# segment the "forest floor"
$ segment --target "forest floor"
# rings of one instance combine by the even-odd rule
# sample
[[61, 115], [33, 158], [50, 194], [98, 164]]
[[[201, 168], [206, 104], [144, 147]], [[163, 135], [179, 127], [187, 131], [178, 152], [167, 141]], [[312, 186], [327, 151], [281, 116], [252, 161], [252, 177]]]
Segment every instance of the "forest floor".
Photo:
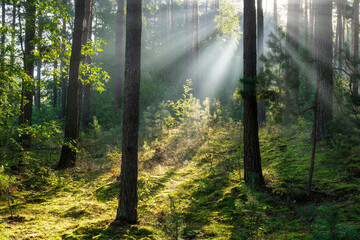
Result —
[[140, 152], [139, 195], [139, 225], [130, 226], [115, 230], [108, 226], [116, 216], [118, 188], [119, 154], [114, 150], [108, 150], [97, 157], [96, 152], [80, 157], [78, 168], [60, 173], [45, 167], [36, 177], [23, 179], [11, 192], [14, 202], [10, 203], [15, 217], [11, 218], [7, 201], [0, 203], [0, 239], [175, 239], [359, 239], [360, 227], [360, 146], [354, 147], [349, 138], [340, 136], [320, 144], [317, 152], [312, 195], [308, 197], [304, 192], [311, 156], [310, 126], [304, 123], [290, 129], [277, 126], [266, 126], [260, 131], [263, 170], [267, 185], [259, 190], [243, 183], [241, 126], [235, 123], [230, 123], [225, 126], [206, 129], [202, 134], [184, 134], [175, 129], [170, 132], [159, 141], [144, 144]]

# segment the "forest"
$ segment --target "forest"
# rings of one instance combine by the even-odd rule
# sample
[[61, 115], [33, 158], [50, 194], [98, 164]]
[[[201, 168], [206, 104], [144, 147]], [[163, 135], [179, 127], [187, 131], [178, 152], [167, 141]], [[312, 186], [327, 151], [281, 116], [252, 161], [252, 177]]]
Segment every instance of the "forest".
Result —
[[0, 41], [0, 240], [35, 239], [173, 240], [202, 239], [262, 240], [268, 239], [331, 240], [360, 240], [360, 191], [359, 0], [1, 0]]

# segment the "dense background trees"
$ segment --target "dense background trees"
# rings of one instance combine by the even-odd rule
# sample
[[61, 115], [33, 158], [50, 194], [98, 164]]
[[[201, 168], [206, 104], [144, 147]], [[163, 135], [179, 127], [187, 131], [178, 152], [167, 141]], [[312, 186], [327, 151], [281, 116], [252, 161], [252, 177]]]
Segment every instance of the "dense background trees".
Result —
[[[219, 0], [147, 0], [139, 1], [109, 0], [87, 1], [80, 0], [22, 1], [1, 1], [0, 61], [0, 195], [5, 207], [0, 208], [1, 223], [10, 224], [14, 231], [0, 234], [0, 238], [23, 237], [22, 225], [30, 224], [44, 239], [49, 238], [46, 222], [54, 216], [67, 227], [57, 225], [56, 236], [78, 238], [82, 233], [84, 238], [117, 236], [121, 239], [127, 235], [135, 238], [186, 239], [204, 238], [245, 239], [266, 237], [304, 239], [356, 239], [359, 206], [358, 187], [360, 167], [359, 158], [360, 101], [358, 92], [359, 70], [359, 1], [295, 0], [247, 0], [243, 1]], [[117, 233], [106, 227], [113, 219], [120, 225], [142, 223], [139, 228], [133, 227]], [[33, 204], [50, 216], [29, 217], [35, 214]], [[20, 216], [7, 218], [8, 208]]]

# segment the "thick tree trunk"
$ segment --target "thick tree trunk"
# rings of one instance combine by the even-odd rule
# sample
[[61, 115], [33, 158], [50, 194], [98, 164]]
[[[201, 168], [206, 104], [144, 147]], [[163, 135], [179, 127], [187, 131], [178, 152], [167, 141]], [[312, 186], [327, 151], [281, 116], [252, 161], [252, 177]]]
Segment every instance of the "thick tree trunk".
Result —
[[121, 109], [122, 105], [122, 95], [123, 73], [123, 39], [124, 11], [124, 0], [118, 0], [117, 3], [117, 12], [116, 39], [116, 43], [115, 66], [116, 64], [115, 71], [115, 90], [114, 94], [116, 105], [117, 108]]
[[[64, 58], [64, 54], [62, 54], [61, 61], [61, 111], [60, 116], [63, 120], [65, 117], [66, 110], [67, 84], [67, 79], [66, 74], [63, 70], [66, 64], [63, 58]], [[63, 42], [62, 47], [62, 51], [66, 52], [65, 51], [65, 44], [64, 44], [66, 41], [66, 22], [65, 18], [63, 18], [62, 33], [62, 40]], [[66, 6], [67, 2], [67, 0], [62, 0], [62, 5], [65, 6]]]
[[315, 55], [317, 62], [316, 64], [317, 68], [317, 74], [318, 96], [317, 110], [316, 136], [318, 140], [322, 140], [327, 135], [326, 127], [326, 123], [332, 119], [333, 89], [333, 78], [332, 61], [333, 57], [332, 40], [332, 2], [327, 0], [317, 0], [315, 6], [316, 17], [315, 24]]
[[[90, 116], [90, 93], [91, 85], [92, 84], [88, 83], [83, 86], [84, 94], [83, 105], [82, 124], [83, 128], [87, 128], [89, 125], [91, 119]], [[86, 44], [90, 39], [91, 41], [92, 31], [92, 16], [93, 0], [87, 0], [86, 3], [85, 16], [86, 26], [84, 32], [83, 40], [86, 39]], [[90, 55], [85, 57], [85, 61], [86, 65], [91, 63], [91, 59]], [[88, 77], [83, 75], [83, 79], [86, 81]]]
[[352, 78], [352, 94], [356, 96], [358, 95], [358, 85], [359, 77], [358, 79], [359, 67], [358, 68], [359, 61], [359, 11], [359, 0], [354, 0], [352, 26], [352, 53], [354, 61], [355, 61]]
[[65, 122], [65, 143], [62, 148], [60, 160], [58, 165], [58, 169], [71, 168], [75, 166], [76, 162], [76, 149], [78, 137], [79, 108], [79, 102], [78, 100], [80, 84], [79, 77], [79, 69], [81, 58], [81, 53], [83, 25], [84, 18], [85, 12], [85, 0], [75, 0], [75, 17], [72, 46], [70, 62], [69, 82], [69, 86], [67, 96], [66, 121]]
[[256, 91], [256, 80], [255, 82], [257, 68], [256, 44], [256, 19], [255, 0], [244, 0], [244, 75], [244, 87], [243, 91], [244, 111], [244, 117], [243, 121], [244, 129], [244, 168], [245, 182], [249, 184], [262, 185], [264, 184], [264, 179], [262, 174], [258, 130], [257, 110]]
[[140, 85], [141, 63], [141, 37], [142, 25], [141, 0], [133, 0], [127, 2], [126, 37], [125, 72], [124, 99], [123, 129], [122, 150], [122, 158], [120, 182], [119, 204], [115, 221], [113, 222], [113, 226], [118, 226], [124, 224], [135, 224], [138, 222], [137, 209], [138, 199], [137, 188], [138, 166], [138, 140], [139, 118], [139, 103]]

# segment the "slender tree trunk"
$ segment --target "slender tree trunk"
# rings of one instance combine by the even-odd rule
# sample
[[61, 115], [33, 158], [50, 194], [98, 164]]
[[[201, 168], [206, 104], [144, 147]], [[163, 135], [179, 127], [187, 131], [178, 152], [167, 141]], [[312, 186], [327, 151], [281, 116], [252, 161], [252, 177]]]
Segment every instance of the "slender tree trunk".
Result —
[[[35, 106], [39, 109], [40, 109], [41, 99], [41, 71], [42, 67], [41, 50], [41, 45], [39, 42], [38, 46], [40, 53], [40, 58], [37, 63], [37, 83], [35, 99]], [[43, 20], [41, 16], [38, 20], [39, 28], [38, 34], [38, 38], [41, 40], [42, 39], [43, 31], [43, 29], [42, 24]]]
[[[25, 16], [26, 20], [25, 27], [25, 45], [24, 66], [26, 74], [29, 76], [29, 79], [22, 79], [22, 93], [20, 117], [20, 125], [32, 125], [33, 96], [33, 83], [32, 83], [34, 76], [34, 54], [33, 56], [36, 22], [35, 14], [36, 12], [36, 0], [27, 0], [25, 4]], [[31, 137], [28, 135], [23, 135], [21, 141], [23, 146], [27, 147], [30, 146]]]
[[[82, 124], [83, 128], [87, 128], [89, 125], [91, 119], [90, 116], [90, 95], [91, 83], [86, 83], [83, 88], [84, 92], [82, 122]], [[83, 39], [86, 39], [86, 42], [91, 41], [92, 31], [92, 16], [93, 0], [87, 0], [86, 3], [85, 15], [86, 27], [84, 31], [84, 34]], [[85, 64], [90, 64], [91, 62], [91, 57], [86, 55], [85, 60]], [[83, 79], [86, 81], [88, 77], [83, 75]]]
[[359, 66], [359, 0], [354, 0], [353, 10], [352, 29], [352, 52], [353, 58], [355, 63], [353, 68], [352, 83], [352, 94], [355, 96], [359, 95], [358, 94], [358, 83], [359, 79], [358, 77], [359, 69], [358, 64]]
[[274, 0], [273, 5], [273, 17], [275, 32], [277, 32], [278, 24], [278, 19], [277, 4], [277, 0]]
[[314, 28], [315, 12], [315, 2], [313, 2], [317, 0], [311, 0], [311, 2], [310, 7], [311, 5], [310, 14], [310, 35], [311, 43], [315, 44], [314, 43]]
[[292, 103], [290, 96], [291, 96], [290, 91], [292, 92], [297, 106], [298, 100], [298, 96], [300, 84], [298, 67], [296, 62], [295, 55], [298, 55], [299, 43], [298, 44], [299, 28], [300, 6], [300, 0], [288, 0], [288, 9], [287, 20], [286, 37], [287, 53], [288, 55], [286, 73], [286, 78], [285, 82], [286, 86], [286, 102], [287, 114], [289, 114], [291, 108], [295, 107]]
[[256, 67], [257, 58], [256, 53], [256, 17], [255, 0], [244, 0], [244, 55], [244, 87], [243, 91], [244, 113], [243, 121], [244, 129], [244, 162], [245, 182], [249, 184], [260, 185], [264, 185], [264, 179], [262, 174], [258, 130], [257, 110], [256, 91], [256, 80], [255, 82], [257, 68]]
[[123, 40], [124, 12], [124, 0], [117, 0], [117, 16], [116, 37], [116, 45], [115, 66], [116, 64], [115, 71], [115, 100], [117, 108], [121, 109], [122, 105], [122, 95], [123, 73]]
[[193, 65], [194, 69], [193, 74], [193, 78], [195, 89], [195, 94], [197, 98], [200, 98], [200, 86], [199, 65], [199, 9], [198, 0], [193, 0], [193, 33], [192, 54], [194, 63]]
[[305, 17], [304, 15], [305, 21], [304, 20], [305, 35], [305, 46], [309, 45], [308, 44], [308, 34], [309, 36], [308, 32], [309, 28], [308, 30], [308, 0], [304, 0], [305, 2], [305, 10], [304, 8], [305, 15], [304, 13]]
[[325, 127], [327, 122], [328, 122], [332, 119], [333, 87], [333, 78], [332, 61], [333, 57], [332, 44], [332, 2], [327, 0], [317, 0], [315, 6], [316, 17], [315, 24], [315, 56], [317, 60], [316, 64], [317, 68], [317, 84], [319, 89], [318, 92], [317, 115], [316, 132], [318, 140], [321, 140], [326, 136], [327, 132]]
[[312, 150], [311, 161], [309, 170], [309, 174], [306, 186], [305, 191], [308, 196], [310, 196], [314, 170], [315, 166], [315, 159], [317, 143], [317, 138], [316, 134], [317, 130], [317, 108], [318, 98], [319, 86], [317, 86], [317, 90], [315, 95], [314, 108], [314, 119], [313, 123], [312, 142]]
[[6, 19], [6, 0], [2, 0], [2, 26], [3, 30], [1, 32], [1, 72], [5, 71], [4, 70], [5, 54], [5, 37]]
[[122, 155], [122, 159], [120, 181], [120, 185], [119, 204], [116, 218], [112, 225], [116, 227], [123, 224], [135, 224], [138, 222], [137, 209], [138, 200], [137, 187], [138, 165], [138, 140], [139, 118], [139, 103], [140, 85], [141, 63], [141, 35], [142, 25], [141, 0], [127, 1], [126, 37], [125, 70], [124, 103], [123, 126]]
[[71, 168], [75, 166], [76, 162], [76, 149], [78, 137], [79, 107], [79, 100], [78, 102], [80, 84], [79, 77], [79, 69], [81, 58], [81, 52], [83, 29], [83, 25], [85, 13], [85, 0], [75, 0], [75, 17], [72, 46], [70, 62], [69, 82], [69, 86], [67, 96], [66, 121], [65, 122], [65, 143], [62, 147], [61, 155], [59, 163], [57, 167], [60, 169]]
[[[61, 61], [61, 106], [61, 112], [60, 116], [63, 120], [65, 118], [66, 108], [66, 102], [67, 94], [66, 96], [67, 90], [67, 74], [62, 70], [65, 68], [66, 64], [64, 60], [64, 54], [62, 54]], [[62, 42], [63, 40], [62, 47], [62, 51], [65, 52], [65, 48], [66, 48], [65, 44], [66, 40], [66, 20], [67, 19], [63, 18], [62, 29]], [[62, 0], [62, 4], [64, 8], [67, 4], [67, 0]]]
[[15, 63], [15, 46], [16, 28], [16, 7], [17, 1], [15, 0], [13, 0], [12, 17], [12, 25], [11, 42], [12, 43], [11, 48], [10, 64], [12, 67]]
[[[259, 59], [258, 57], [258, 72], [260, 76], [260, 74], [263, 68], [263, 64], [261, 60], [260, 61], [260, 56], [264, 54], [264, 17], [262, 0], [257, 0], [257, 19], [258, 25], [257, 29], [258, 35], [258, 39], [257, 46]], [[261, 126], [265, 123], [266, 119], [265, 107], [265, 103], [263, 99], [259, 99], [258, 110], [258, 117], [259, 125]]]
[[53, 83], [54, 83], [53, 90], [53, 106], [52, 106], [54, 109], [57, 105], [58, 93], [58, 79], [56, 71], [57, 71], [58, 67], [58, 61], [56, 61], [54, 62], [54, 66]]

